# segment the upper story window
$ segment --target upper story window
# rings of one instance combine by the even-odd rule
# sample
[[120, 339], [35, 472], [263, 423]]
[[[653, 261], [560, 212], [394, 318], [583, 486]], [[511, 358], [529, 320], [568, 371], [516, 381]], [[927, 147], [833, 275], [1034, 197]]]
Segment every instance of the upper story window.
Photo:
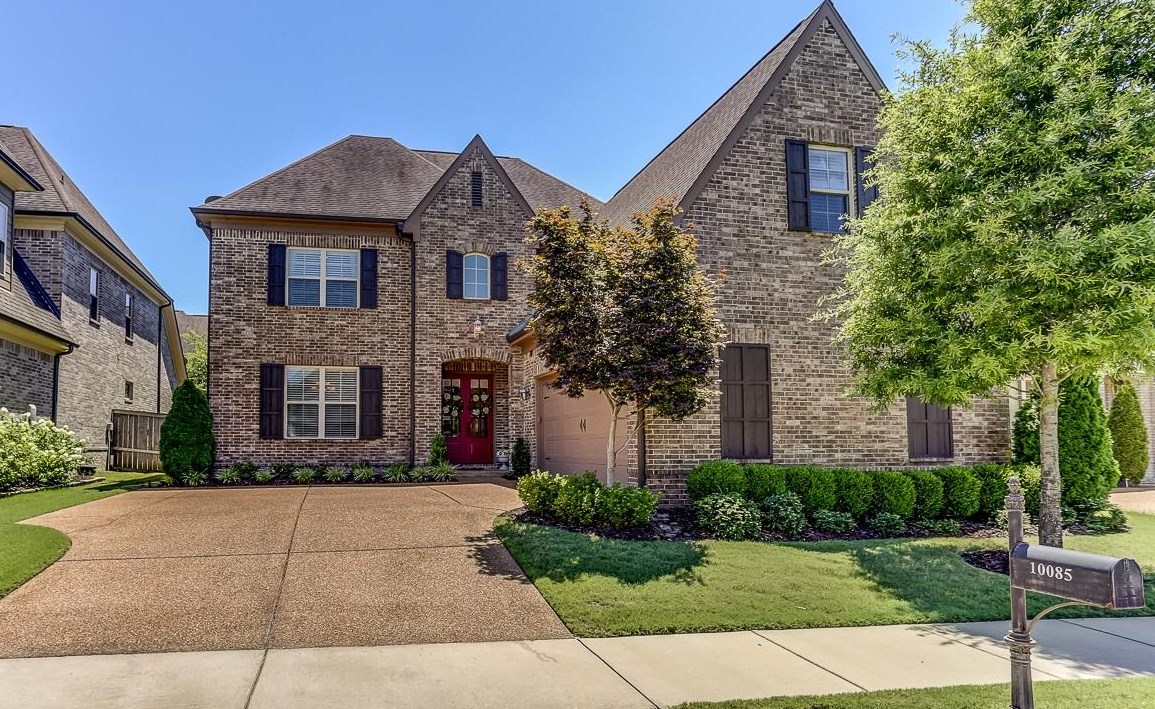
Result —
[[851, 197], [850, 164], [850, 151], [841, 148], [809, 146], [809, 172], [810, 214], [811, 230], [820, 232], [837, 233], [843, 231], [843, 217], [850, 213]]
[[10, 211], [7, 204], [0, 202], [0, 278], [4, 278], [9, 272], [8, 265], [11, 259], [11, 226]]
[[357, 308], [359, 259], [359, 252], [349, 250], [335, 250], [288, 248], [288, 275], [287, 304], [291, 306], [308, 306], [338, 308]]
[[358, 368], [297, 367], [285, 367], [286, 434], [286, 438], [325, 439], [355, 439], [358, 435], [358, 398], [359, 391]]
[[94, 322], [98, 322], [100, 317], [100, 296], [101, 274], [96, 268], [90, 268], [89, 287], [89, 311], [90, 321]]
[[464, 255], [463, 267], [464, 285], [464, 299], [488, 300], [490, 296], [490, 260], [487, 255], [476, 253]]
[[132, 293], [126, 293], [124, 301], [124, 316], [125, 338], [131, 341], [133, 338], [133, 312], [134, 298]]

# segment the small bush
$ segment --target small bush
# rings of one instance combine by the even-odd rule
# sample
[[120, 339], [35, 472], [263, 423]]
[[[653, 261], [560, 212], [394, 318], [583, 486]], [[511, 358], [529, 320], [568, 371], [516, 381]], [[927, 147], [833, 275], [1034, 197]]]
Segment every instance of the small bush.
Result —
[[353, 480], [357, 483], [362, 484], [367, 484], [373, 482], [376, 474], [371, 464], [366, 461], [361, 461], [353, 466], [352, 471]]
[[530, 448], [528, 443], [525, 438], [519, 436], [515, 441], [512, 451], [510, 464], [512, 473], [516, 477], [520, 477], [529, 473], [531, 465]]
[[281, 462], [283, 463], [277, 463], [271, 466], [271, 471], [273, 475], [274, 479], [287, 481], [293, 479], [297, 470], [297, 466], [291, 463]]
[[932, 470], [937, 477], [943, 482], [943, 505], [940, 514], [945, 518], [964, 519], [974, 516], [980, 509], [982, 482], [966, 468], [958, 467], [943, 467]]
[[914, 525], [931, 536], [955, 537], [961, 535], [961, 525], [958, 520], [950, 519], [920, 519]]
[[387, 483], [402, 483], [409, 480], [410, 466], [407, 461], [396, 461], [384, 469], [381, 476], [383, 481]]
[[248, 482], [252, 480], [258, 468], [251, 460], [243, 459], [232, 464], [230, 467], [235, 473], [239, 482]]
[[743, 540], [755, 538], [759, 534], [762, 524], [762, 516], [757, 506], [744, 498], [740, 493], [715, 493], [698, 500], [694, 506], [697, 525], [706, 533], [720, 540]]
[[895, 515], [904, 520], [908, 519], [914, 512], [916, 501], [916, 491], [914, 483], [909, 477], [899, 472], [887, 471], [880, 471], [873, 474], [875, 494], [873, 508], [877, 514], [887, 513]]
[[650, 523], [658, 502], [659, 495], [645, 488], [627, 487], [616, 484], [611, 487], [603, 487], [599, 492], [596, 507], [598, 521], [613, 529], [625, 529], [644, 526]]
[[929, 520], [937, 518], [943, 506], [943, 492], [944, 488], [942, 480], [932, 472], [925, 470], [909, 470], [905, 472], [915, 486], [915, 498], [914, 517], [924, 520]]
[[191, 380], [187, 380], [173, 391], [171, 407], [161, 427], [159, 446], [159, 455], [163, 469], [176, 484], [187, 482], [186, 477], [192, 472], [202, 472], [213, 466], [215, 442], [212, 430], [213, 420], [205, 394]]
[[344, 468], [333, 466], [335, 467], [327, 467], [322, 474], [325, 481], [331, 484], [335, 484], [343, 482], [346, 478], [348, 473]]
[[1084, 526], [1090, 532], [1094, 534], [1104, 534], [1125, 532], [1129, 530], [1126, 515], [1118, 506], [1098, 498], [1086, 498], [1088, 499], [1074, 501], [1070, 505], [1064, 506], [1063, 513], [1064, 518]]
[[425, 470], [425, 474], [424, 479], [431, 482], [450, 482], [456, 480], [456, 467], [446, 462], [428, 466]]
[[431, 439], [429, 453], [429, 464], [434, 465], [448, 462], [448, 451], [445, 437], [441, 434], [437, 434]]
[[805, 527], [806, 523], [805, 509], [801, 500], [797, 495], [791, 492], [766, 497], [760, 504], [763, 524], [769, 532], [781, 535], [790, 538], [797, 537]]
[[768, 497], [784, 494], [787, 490], [785, 479], [785, 470], [780, 466], [769, 464], [750, 464], [745, 466], [746, 480], [745, 496], [749, 500], [758, 502]]
[[1007, 465], [996, 463], [983, 463], [972, 467], [971, 471], [981, 482], [979, 511], [975, 515], [977, 519], [986, 522], [996, 519], [1000, 512], [1005, 511], [1005, 498], [1009, 494], [1008, 479], [1013, 474], [1019, 477], [1024, 496], [1029, 497], [1028, 487], [1037, 482], [1031, 475], [1037, 467], [1032, 465]]
[[553, 507], [553, 514], [563, 523], [580, 526], [590, 526], [597, 520], [597, 500], [600, 491], [603, 487], [593, 471], [563, 477]]
[[58, 426], [48, 419], [33, 419], [30, 413], [16, 415], [0, 407], [0, 490], [22, 487], [52, 487], [67, 484], [75, 477], [79, 466], [84, 460], [84, 441], [79, 439], [66, 428]]
[[552, 515], [556, 499], [562, 484], [561, 477], [545, 471], [537, 471], [517, 479], [517, 491], [522, 502], [529, 511], [535, 514], [546, 516]]
[[408, 481], [417, 483], [430, 481], [430, 474], [428, 466], [415, 466], [408, 471], [407, 478]]
[[184, 477], [183, 481], [186, 486], [192, 486], [192, 487], [205, 485], [208, 480], [208, 476], [205, 471], [189, 471]]
[[832, 471], [835, 477], [838, 511], [850, 514], [853, 519], [862, 519], [871, 509], [874, 499], [874, 479], [871, 473], [850, 469], [836, 469]]
[[1018, 476], [1021, 486], [1021, 493], [1024, 499], [1025, 510], [1034, 517], [1038, 516], [1041, 503], [1041, 481], [1042, 475], [1040, 466], [1035, 465], [1013, 465], [1010, 471]]
[[268, 484], [274, 480], [275, 475], [271, 469], [267, 468], [260, 468], [254, 475], [254, 482], [258, 484], [264, 485]]
[[799, 496], [808, 515], [812, 516], [819, 510], [834, 510], [837, 503], [837, 497], [834, 471], [814, 466], [788, 466], [786, 470], [786, 482], [788, 490]]
[[820, 511], [814, 514], [814, 527], [820, 531], [833, 534], [846, 534], [852, 532], [856, 529], [855, 517], [851, 514], [847, 512], [827, 511]]
[[218, 472], [215, 477], [218, 483], [224, 485], [234, 485], [240, 483], [240, 478], [239, 474], [234, 468], [234, 466], [230, 466]]
[[900, 516], [889, 513], [880, 513], [872, 518], [868, 524], [871, 530], [878, 534], [888, 537], [898, 537], [904, 535], [906, 531], [906, 527], [905, 520]]
[[313, 482], [316, 472], [314, 468], [308, 467], [302, 467], [294, 470], [292, 477], [293, 481], [299, 484], [310, 484]]
[[711, 494], [734, 494], [741, 495], [745, 494], [747, 482], [746, 474], [741, 465], [736, 462], [725, 460], [705, 461], [695, 466], [688, 475], [686, 482], [687, 495], [691, 502], [700, 500]]

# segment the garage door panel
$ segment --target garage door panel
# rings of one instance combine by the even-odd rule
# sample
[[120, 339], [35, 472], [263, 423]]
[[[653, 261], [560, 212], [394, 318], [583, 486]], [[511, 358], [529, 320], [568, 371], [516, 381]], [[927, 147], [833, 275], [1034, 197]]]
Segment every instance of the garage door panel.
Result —
[[[539, 385], [540, 407], [538, 433], [538, 443], [540, 454], [539, 466], [554, 473], [568, 474], [592, 470], [597, 472], [600, 479], [605, 480], [605, 452], [610, 424], [610, 407], [601, 391], [589, 391], [579, 398], [571, 398], [542, 381]], [[623, 416], [619, 421], [615, 438], [619, 448], [624, 444], [627, 434], [627, 424]], [[625, 470], [624, 450], [615, 469], [615, 476], [620, 480]]]

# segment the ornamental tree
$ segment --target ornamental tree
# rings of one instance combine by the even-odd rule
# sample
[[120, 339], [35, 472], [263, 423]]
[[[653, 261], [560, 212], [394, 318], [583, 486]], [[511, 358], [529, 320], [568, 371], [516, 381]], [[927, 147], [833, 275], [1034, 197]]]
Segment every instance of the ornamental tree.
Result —
[[205, 395], [191, 380], [187, 380], [173, 391], [172, 405], [162, 425], [159, 446], [159, 455], [163, 468], [175, 484], [182, 484], [189, 473], [208, 471], [214, 461], [215, 439], [212, 430], [213, 418]]
[[828, 313], [839, 322], [838, 339], [850, 363], [856, 390], [884, 408], [899, 396], [915, 394], [941, 405], [964, 405], [974, 397], [996, 392], [1023, 375], [1033, 379], [1040, 393], [1039, 424], [1042, 469], [1040, 537], [1044, 544], [1062, 546], [1057, 392], [1064, 379], [1151, 364], [1155, 350], [1155, 140], [1155, 0], [971, 0], [966, 26], [954, 33], [946, 50], [909, 42], [902, 54], [912, 62], [898, 93], [885, 100], [879, 123], [884, 132], [868, 180], [879, 188], [879, 197], [839, 240], [838, 252], [847, 270], [844, 291]]
[[1148, 440], [1146, 425], [1135, 388], [1130, 382], [1123, 381], [1119, 384], [1111, 406], [1108, 423], [1111, 432], [1113, 455], [1118, 464], [1121, 476], [1132, 484], [1140, 484], [1145, 476], [1149, 463]]
[[536, 311], [532, 326], [544, 362], [558, 373], [554, 386], [573, 398], [588, 390], [600, 390], [607, 400], [612, 415], [606, 448], [607, 479], [612, 483], [617, 454], [616, 430], [624, 408], [633, 406], [639, 422], [633, 433], [644, 428], [648, 410], [656, 416], [680, 421], [698, 411], [707, 403], [724, 331], [714, 309], [715, 285], [696, 262], [696, 237], [678, 223], [678, 209], [669, 201], [659, 201], [649, 212], [635, 215], [631, 228], [612, 226], [596, 219], [588, 202], [580, 205], [581, 216], [573, 217], [568, 207], [540, 211], [531, 222], [531, 237], [538, 250], [527, 266], [534, 286], [527, 301]]

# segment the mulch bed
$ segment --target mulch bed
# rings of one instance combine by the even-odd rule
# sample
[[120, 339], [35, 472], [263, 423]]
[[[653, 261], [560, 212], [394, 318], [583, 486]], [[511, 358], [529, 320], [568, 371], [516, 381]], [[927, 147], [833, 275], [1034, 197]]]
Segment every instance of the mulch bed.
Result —
[[1005, 575], [1009, 575], [1009, 552], [1005, 550], [983, 550], [963, 552], [961, 556], [968, 564], [988, 571]]

